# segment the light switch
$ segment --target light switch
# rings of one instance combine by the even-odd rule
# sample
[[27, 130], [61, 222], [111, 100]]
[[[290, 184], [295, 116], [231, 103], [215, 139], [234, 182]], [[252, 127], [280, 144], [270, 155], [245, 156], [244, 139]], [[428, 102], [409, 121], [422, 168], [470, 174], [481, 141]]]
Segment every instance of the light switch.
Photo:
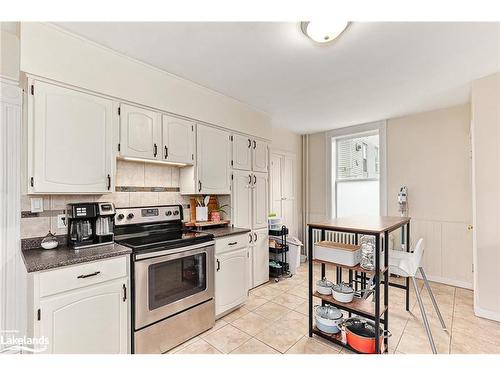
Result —
[[32, 197], [31, 200], [31, 211], [32, 213], [36, 213], [43, 212], [43, 198], [41, 197]]

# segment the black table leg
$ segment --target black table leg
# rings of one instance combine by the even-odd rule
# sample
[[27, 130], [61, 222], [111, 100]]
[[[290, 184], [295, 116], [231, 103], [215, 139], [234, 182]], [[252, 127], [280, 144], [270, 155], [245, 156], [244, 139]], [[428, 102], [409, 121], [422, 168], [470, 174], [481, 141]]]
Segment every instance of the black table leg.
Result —
[[[375, 332], [380, 332], [380, 234], [376, 234], [375, 237]], [[378, 334], [375, 336], [375, 340], [376, 354], [380, 353], [380, 338]]]
[[313, 333], [313, 276], [314, 272], [313, 267], [313, 232], [312, 227], [308, 227], [308, 262], [309, 268], [308, 272], [309, 294], [309, 304], [308, 308], [309, 312], [309, 337], [312, 337]]
[[[406, 311], [410, 311], [410, 280], [407, 276], [406, 281]], [[406, 251], [410, 253], [410, 223], [409, 220], [406, 226]], [[405, 228], [401, 229], [404, 230], [404, 229]]]

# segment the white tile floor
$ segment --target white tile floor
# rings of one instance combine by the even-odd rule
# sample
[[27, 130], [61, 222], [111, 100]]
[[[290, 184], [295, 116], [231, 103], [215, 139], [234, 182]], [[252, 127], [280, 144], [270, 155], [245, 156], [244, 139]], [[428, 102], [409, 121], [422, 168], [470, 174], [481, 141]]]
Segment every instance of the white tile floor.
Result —
[[[293, 277], [276, 283], [272, 281], [251, 291], [247, 303], [242, 307], [218, 320], [212, 329], [173, 349], [169, 353], [184, 354], [218, 354], [222, 353], [241, 354], [343, 354], [349, 351], [316, 336], [308, 338], [307, 267], [303, 265]], [[421, 282], [419, 284], [436, 345], [439, 353], [495, 353], [500, 354], [500, 323], [476, 317], [473, 312], [473, 300], [472, 291], [435, 283], [431, 285], [450, 333], [442, 330], [426, 290]], [[411, 312], [406, 312], [405, 307], [404, 290], [390, 288], [390, 309], [389, 326], [392, 336], [389, 340], [389, 352], [399, 354], [417, 354], [432, 353], [423, 326], [414, 291], [411, 292]], [[334, 269], [327, 269], [327, 278], [334, 280]], [[315, 268], [315, 280], [319, 278], [319, 268]]]

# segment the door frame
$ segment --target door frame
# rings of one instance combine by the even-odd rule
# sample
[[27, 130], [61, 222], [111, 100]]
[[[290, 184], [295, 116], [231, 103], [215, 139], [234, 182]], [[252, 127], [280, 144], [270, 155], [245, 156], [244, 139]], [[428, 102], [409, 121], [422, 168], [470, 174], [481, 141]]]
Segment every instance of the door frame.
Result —
[[336, 188], [336, 184], [335, 177], [332, 171], [335, 150], [332, 146], [332, 138], [356, 136], [365, 133], [369, 133], [378, 132], [379, 138], [379, 146], [380, 182], [379, 188], [380, 204], [380, 215], [387, 215], [387, 143], [386, 120], [357, 125], [336, 129], [326, 132], [325, 143], [326, 141], [326, 191], [327, 213], [329, 218], [335, 218], [336, 214], [335, 202], [332, 198]]

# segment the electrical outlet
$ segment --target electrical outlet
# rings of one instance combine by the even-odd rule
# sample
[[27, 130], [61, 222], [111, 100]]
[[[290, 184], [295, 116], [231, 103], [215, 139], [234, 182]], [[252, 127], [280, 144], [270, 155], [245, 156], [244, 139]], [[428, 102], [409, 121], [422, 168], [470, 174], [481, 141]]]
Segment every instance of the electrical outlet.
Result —
[[67, 222], [66, 215], [64, 214], [59, 214], [57, 217], [57, 227], [58, 229], [62, 229], [67, 228]]
[[38, 213], [43, 212], [44, 208], [43, 205], [43, 198], [41, 197], [32, 197], [31, 199], [30, 197], [31, 208], [31, 212], [34, 213]]

